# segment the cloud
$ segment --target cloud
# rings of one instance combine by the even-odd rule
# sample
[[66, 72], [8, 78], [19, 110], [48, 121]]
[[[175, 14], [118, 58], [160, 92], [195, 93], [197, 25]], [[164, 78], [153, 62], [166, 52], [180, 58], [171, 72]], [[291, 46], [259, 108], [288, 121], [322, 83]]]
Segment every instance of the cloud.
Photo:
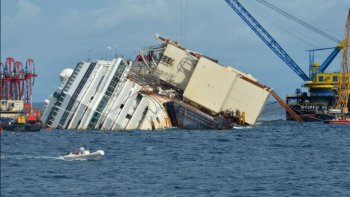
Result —
[[11, 24], [22, 24], [26, 22], [26, 21], [30, 21], [39, 16], [43, 13], [42, 9], [38, 6], [35, 4], [25, 0], [19, 0], [17, 6], [17, 10], [15, 16], [11, 18], [9, 18]]
[[43, 14], [43, 10], [37, 5], [33, 3], [26, 0], [19, 0], [13, 5], [15, 5], [14, 9], [11, 9], [11, 12], [6, 12], [6, 14], [2, 14], [1, 19], [2, 17], [1, 26], [1, 41], [2, 48], [9, 48], [22, 42], [25, 42], [24, 35], [28, 36], [29, 34], [33, 35], [39, 33], [32, 30], [34, 26], [41, 22], [41, 19]]
[[[169, 5], [163, 1], [159, 0], [151, 1], [144, 0], [138, 1], [123, 0], [119, 1], [109, 1], [105, 7], [93, 9], [85, 11], [86, 10], [70, 9], [59, 19], [62, 26], [66, 29], [75, 29], [72, 33], [79, 34], [84, 33], [93, 34], [97, 33], [104, 32], [117, 27], [124, 28], [127, 26], [131, 26], [133, 25], [138, 26], [146, 21], [159, 20], [169, 17], [170, 13], [166, 10], [170, 9]], [[125, 24], [125, 27], [120, 26]]]

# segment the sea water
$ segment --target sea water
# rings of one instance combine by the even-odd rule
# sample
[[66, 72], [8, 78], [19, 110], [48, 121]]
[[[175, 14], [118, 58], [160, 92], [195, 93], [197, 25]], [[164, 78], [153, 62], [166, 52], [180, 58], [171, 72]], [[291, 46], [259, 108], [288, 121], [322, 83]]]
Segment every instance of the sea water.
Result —
[[[17, 132], [4, 132], [1, 136], [1, 196], [157, 196], [319, 196], [350, 196], [350, 126], [327, 125], [320, 122], [300, 124], [283, 120], [284, 112], [271, 114], [266, 113], [255, 126], [222, 131], [208, 130], [184, 130], [178, 129], [155, 131], [89, 131], [45, 130], [38, 132], [23, 133]], [[98, 161], [64, 161], [63, 156], [73, 149], [79, 149], [80, 146], [88, 146], [91, 152], [102, 148], [105, 152], [104, 158]]]

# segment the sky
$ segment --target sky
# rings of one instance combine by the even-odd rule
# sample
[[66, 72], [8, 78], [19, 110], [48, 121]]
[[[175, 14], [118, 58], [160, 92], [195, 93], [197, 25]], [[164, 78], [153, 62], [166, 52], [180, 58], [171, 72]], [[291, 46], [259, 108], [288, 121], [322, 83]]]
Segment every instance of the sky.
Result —
[[[157, 44], [154, 38], [154, 34], [158, 34], [180, 42], [191, 50], [196, 51], [218, 60], [223, 65], [230, 66], [252, 75], [265, 85], [272, 88], [283, 98], [289, 93], [294, 93], [296, 88], [300, 88], [303, 82], [284, 62], [277, 57], [239, 17], [224, 0], [95, 0], [1, 0], [1, 63], [8, 57], [12, 57], [18, 61], [24, 62], [29, 58], [34, 59], [36, 71], [39, 76], [35, 80], [33, 91], [33, 102], [41, 102], [50, 96], [59, 85], [59, 73], [66, 68], [74, 68], [79, 61], [85, 61], [89, 58], [94, 59], [111, 59], [115, 54], [134, 59], [139, 50], [145, 47]], [[259, 4], [256, 0], [240, 0], [243, 5], [279, 43], [302, 69], [307, 73], [309, 59], [307, 49], [334, 47], [338, 44], [321, 36]], [[266, 0], [330, 34], [343, 39], [345, 21], [350, 5], [350, 0], [273, 0]], [[337, 57], [330, 69], [336, 71], [339, 67], [341, 57]], [[316, 59], [320, 62], [332, 51], [316, 54]]]

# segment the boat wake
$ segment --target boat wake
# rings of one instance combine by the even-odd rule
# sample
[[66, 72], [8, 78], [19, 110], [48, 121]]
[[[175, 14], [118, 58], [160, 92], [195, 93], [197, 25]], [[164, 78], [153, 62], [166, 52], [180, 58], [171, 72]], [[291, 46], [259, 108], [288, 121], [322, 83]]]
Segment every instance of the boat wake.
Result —
[[254, 127], [250, 126], [235, 126], [232, 128], [237, 129], [251, 129]]
[[43, 156], [27, 155], [1, 155], [1, 160], [12, 159], [20, 160], [25, 159], [40, 159], [57, 160], [64, 160], [63, 156], [55, 156], [57, 157], [49, 156]]
[[63, 160], [68, 161], [88, 161], [88, 159], [84, 158], [79, 158], [72, 160], [64, 159], [62, 155]]

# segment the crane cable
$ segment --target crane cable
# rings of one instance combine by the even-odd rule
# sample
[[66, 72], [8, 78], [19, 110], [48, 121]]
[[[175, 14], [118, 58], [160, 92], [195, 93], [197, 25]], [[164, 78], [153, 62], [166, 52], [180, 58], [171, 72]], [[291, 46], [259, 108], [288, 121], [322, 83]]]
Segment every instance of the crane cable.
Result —
[[180, 0], [180, 31], [181, 45], [182, 43], [185, 47], [187, 44], [187, 1], [185, 0], [183, 3], [183, 0]]
[[334, 36], [327, 33], [312, 25], [300, 19], [284, 10], [270, 3], [265, 1], [266, 0], [257, 0], [258, 2], [267, 7], [277, 12], [299, 24], [320, 35], [328, 39], [337, 43], [339, 43], [341, 40]]
[[322, 48], [319, 41], [309, 35], [304, 33], [300, 31], [296, 28], [292, 30], [286, 26], [285, 22], [276, 18], [272, 17], [271, 13], [261, 11], [261, 10], [260, 6], [255, 8], [252, 6], [255, 6], [255, 4], [251, 4], [253, 10], [254, 8], [254, 13], [255, 13], [260, 16], [265, 17], [267, 16], [268, 17], [272, 19], [269, 22], [273, 24], [283, 31], [293, 36], [297, 39], [315, 48]]

